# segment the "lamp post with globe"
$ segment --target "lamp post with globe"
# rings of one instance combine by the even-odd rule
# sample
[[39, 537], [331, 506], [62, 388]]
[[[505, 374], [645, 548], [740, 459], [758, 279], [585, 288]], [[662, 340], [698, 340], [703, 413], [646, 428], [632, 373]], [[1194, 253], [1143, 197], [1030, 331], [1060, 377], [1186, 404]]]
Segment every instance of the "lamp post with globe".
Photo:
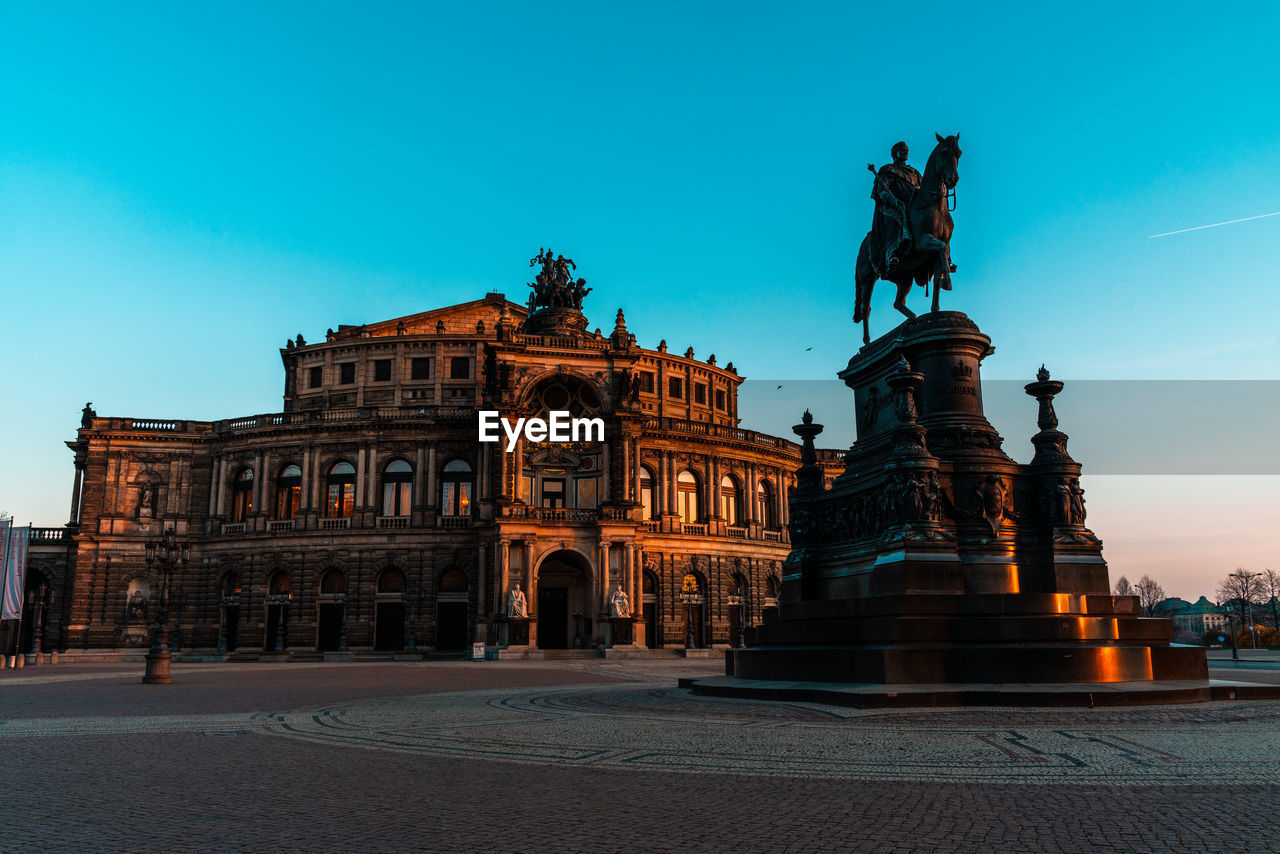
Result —
[[146, 658], [146, 667], [143, 679], [143, 684], [169, 684], [171, 680], [170, 674], [171, 656], [168, 632], [168, 622], [173, 571], [179, 567], [185, 571], [189, 560], [189, 543], [179, 543], [174, 528], [166, 529], [159, 540], [149, 540], [145, 545], [145, 557], [148, 570], [154, 575], [158, 570], [161, 580], [161, 591], [151, 646]]

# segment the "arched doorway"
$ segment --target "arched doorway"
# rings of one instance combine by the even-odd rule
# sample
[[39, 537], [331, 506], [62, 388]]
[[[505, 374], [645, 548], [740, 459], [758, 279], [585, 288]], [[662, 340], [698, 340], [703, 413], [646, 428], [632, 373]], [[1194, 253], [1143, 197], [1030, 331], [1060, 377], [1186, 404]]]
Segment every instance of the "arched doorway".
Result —
[[439, 582], [436, 603], [437, 650], [466, 650], [468, 644], [469, 586], [466, 575], [458, 569], [452, 569], [442, 575]]
[[404, 594], [406, 587], [406, 579], [404, 573], [394, 567], [383, 571], [378, 578], [375, 611], [375, 650], [384, 651], [403, 651], [405, 644], [404, 636], [405, 616]]
[[346, 651], [346, 633], [345, 616], [346, 584], [345, 575], [340, 569], [331, 569], [322, 576], [320, 583], [317, 620], [317, 650], [322, 651]]
[[589, 586], [592, 576], [592, 566], [582, 554], [567, 549], [556, 551], [544, 558], [537, 570], [537, 646], [542, 649], [584, 648], [589, 645], [592, 633]]

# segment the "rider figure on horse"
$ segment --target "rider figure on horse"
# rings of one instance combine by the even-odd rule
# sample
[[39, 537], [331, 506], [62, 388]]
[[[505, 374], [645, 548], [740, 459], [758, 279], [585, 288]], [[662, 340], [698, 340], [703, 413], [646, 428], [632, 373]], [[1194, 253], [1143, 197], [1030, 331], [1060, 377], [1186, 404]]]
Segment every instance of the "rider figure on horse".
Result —
[[877, 275], [882, 277], [897, 268], [900, 259], [912, 242], [908, 209], [913, 194], [921, 183], [921, 174], [907, 163], [908, 145], [900, 140], [891, 149], [892, 162], [877, 171], [871, 163], [867, 168], [876, 175], [871, 196], [876, 204], [871, 234], [870, 259]]

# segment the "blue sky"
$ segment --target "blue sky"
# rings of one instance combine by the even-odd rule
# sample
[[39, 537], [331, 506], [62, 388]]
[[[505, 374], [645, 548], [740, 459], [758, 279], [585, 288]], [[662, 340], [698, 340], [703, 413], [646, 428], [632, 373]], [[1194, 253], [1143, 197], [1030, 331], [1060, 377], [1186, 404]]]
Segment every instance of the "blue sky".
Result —
[[[1274, 51], [1280, 8], [1270, 4], [1021, 4], [975, 9], [963, 4], [378, 4], [371, 8], [314, 4], [0, 4], [0, 261], [10, 413], [0, 429], [0, 507], [42, 525], [64, 522], [72, 472], [66, 448], [86, 399], [102, 414], [212, 418], [278, 410], [282, 384], [276, 350], [287, 336], [398, 316], [499, 290], [522, 301], [529, 257], [548, 243], [574, 259], [594, 290], [587, 302], [593, 325], [607, 327], [620, 304], [641, 341], [731, 360], [750, 378], [825, 378], [844, 365], [860, 340], [852, 325], [852, 263], [872, 215], [866, 162], [885, 163], [891, 143], [904, 138], [921, 168], [937, 132], [962, 134], [953, 256], [960, 268], [944, 306], [967, 311], [997, 343], [986, 377], [1028, 380], [1040, 362], [1069, 379], [1280, 379], [1279, 217], [1157, 238], [1148, 235], [1280, 210], [1280, 119]], [[1141, 522], [1162, 501], [1196, 502], [1197, 486], [1171, 490], [1172, 479], [1133, 478], [1119, 491], [1095, 481], [1090, 519], [1107, 542], [1115, 576], [1126, 536], [1158, 536]], [[1219, 577], [1239, 564], [1280, 566], [1276, 534], [1260, 529], [1212, 552], [1171, 555], [1165, 575]], [[1235, 478], [1223, 494], [1280, 511], [1278, 477]], [[871, 316], [879, 332], [895, 323], [888, 288], [879, 289]], [[1227, 525], [1240, 517], [1216, 501], [1200, 515]]]

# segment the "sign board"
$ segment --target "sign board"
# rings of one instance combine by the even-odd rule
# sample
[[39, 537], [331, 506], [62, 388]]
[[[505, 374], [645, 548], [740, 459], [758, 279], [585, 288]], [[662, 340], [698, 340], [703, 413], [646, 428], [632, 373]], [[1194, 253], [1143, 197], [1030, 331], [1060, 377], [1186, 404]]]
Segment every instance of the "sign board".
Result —
[[1224, 635], [1219, 635], [1218, 638], [1219, 643], [1223, 643], [1226, 639]]
[[472, 661], [484, 661], [486, 657], [486, 645], [482, 642], [473, 643], [472, 650]]

